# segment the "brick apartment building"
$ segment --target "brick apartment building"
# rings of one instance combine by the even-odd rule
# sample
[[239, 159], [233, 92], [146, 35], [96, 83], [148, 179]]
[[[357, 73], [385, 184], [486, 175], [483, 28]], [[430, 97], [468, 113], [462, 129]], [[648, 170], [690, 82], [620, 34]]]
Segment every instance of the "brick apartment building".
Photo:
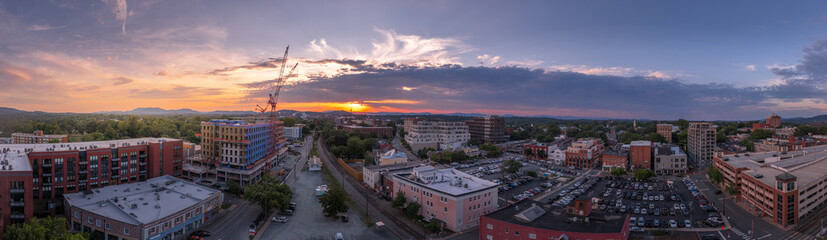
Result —
[[785, 227], [798, 224], [800, 218], [820, 211], [824, 208], [827, 197], [827, 192], [822, 191], [827, 185], [827, 146], [823, 145], [790, 152], [773, 152], [751, 153], [715, 156], [714, 165], [721, 170], [725, 185], [733, 184], [740, 192], [738, 199], [753, 213], [768, 221]]
[[68, 143], [68, 135], [63, 134], [59, 134], [45, 135], [42, 130], [36, 130], [33, 134], [27, 133], [12, 133], [12, 144], [33, 144], [54, 142], [61, 143]]
[[483, 140], [485, 142], [502, 143], [508, 141], [509, 137], [505, 133], [505, 121], [503, 117], [495, 116], [488, 116], [484, 117], [477, 117], [465, 122], [468, 126], [471, 138]]
[[754, 152], [784, 152], [800, 150], [802, 147], [802, 143], [798, 142], [791, 142], [785, 139], [769, 138], [754, 142]]
[[672, 139], [673, 125], [669, 124], [657, 124], [656, 126], [656, 130], [658, 134], [663, 136], [666, 140], [668, 143], [672, 143]]
[[480, 217], [493, 211], [497, 208], [498, 185], [494, 183], [465, 173], [455, 169], [436, 169], [431, 166], [415, 167], [411, 173], [401, 173], [393, 175], [393, 192], [392, 196], [396, 196], [397, 192], [402, 192], [410, 202], [416, 202], [422, 205], [418, 213], [427, 219], [436, 219], [443, 222], [445, 228], [455, 232], [468, 230], [478, 225]]
[[632, 141], [630, 144], [630, 149], [629, 156], [630, 166], [631, 170], [646, 169], [652, 170], [652, 142], [648, 141]]
[[[549, 157], [548, 152], [550, 147], [541, 145], [532, 144], [530, 145], [525, 145], [524, 147], [524, 151], [526, 158], [530, 159], [547, 161]], [[544, 156], [544, 158], [540, 160], [540, 156]], [[539, 152], [544, 152], [542, 153]]]
[[181, 176], [183, 167], [183, 141], [178, 139], [162, 138], [138, 138], [134, 139], [88, 142], [36, 144], [10, 144], [0, 145], [0, 184], [0, 228], [16, 223], [22, 222], [34, 216], [48, 216], [63, 212], [63, 195], [95, 189], [111, 185], [140, 182], [148, 179], [165, 175]]

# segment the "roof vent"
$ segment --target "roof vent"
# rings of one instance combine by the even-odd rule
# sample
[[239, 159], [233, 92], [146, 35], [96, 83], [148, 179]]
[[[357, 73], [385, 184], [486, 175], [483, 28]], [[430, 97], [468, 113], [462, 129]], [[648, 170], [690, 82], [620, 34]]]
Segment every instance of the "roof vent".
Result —
[[755, 175], [754, 176], [754, 177], [759, 179], [764, 177], [763, 176], [762, 174], [757, 174]]
[[160, 205], [156, 205], [154, 206], [156, 209], [160, 209], [162, 207]]
[[134, 203], [131, 205], [131, 209], [137, 209], [138, 207], [138, 205]]

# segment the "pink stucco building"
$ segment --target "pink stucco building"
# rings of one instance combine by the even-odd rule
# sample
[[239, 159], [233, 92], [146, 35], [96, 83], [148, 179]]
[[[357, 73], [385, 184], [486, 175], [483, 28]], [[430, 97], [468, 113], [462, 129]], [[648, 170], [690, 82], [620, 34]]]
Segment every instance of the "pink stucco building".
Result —
[[411, 173], [402, 173], [393, 175], [394, 187], [393, 197], [400, 191], [404, 194], [409, 202], [418, 202], [421, 206], [419, 214], [428, 219], [437, 219], [445, 223], [445, 228], [457, 232], [478, 226], [480, 217], [496, 210], [498, 191], [497, 184], [465, 173], [455, 169], [436, 169], [431, 166], [415, 167]]

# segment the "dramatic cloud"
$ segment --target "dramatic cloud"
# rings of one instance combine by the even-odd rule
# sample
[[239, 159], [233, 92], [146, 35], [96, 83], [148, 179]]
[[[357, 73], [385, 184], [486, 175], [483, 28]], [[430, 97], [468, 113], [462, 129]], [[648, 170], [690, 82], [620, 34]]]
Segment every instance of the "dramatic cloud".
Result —
[[483, 54], [485, 55], [478, 55], [477, 58], [478, 59], [480, 64], [483, 65], [492, 65], [496, 63], [500, 60], [500, 56], [491, 56], [487, 54]]
[[36, 24], [27, 28], [28, 31], [41, 31], [52, 30], [64, 28], [67, 26], [58, 26], [40, 25]]
[[129, 78], [120, 76], [122, 77], [119, 77], [111, 79], [113, 83], [114, 86], [117, 86], [127, 84], [135, 81], [134, 80], [134, 79]]

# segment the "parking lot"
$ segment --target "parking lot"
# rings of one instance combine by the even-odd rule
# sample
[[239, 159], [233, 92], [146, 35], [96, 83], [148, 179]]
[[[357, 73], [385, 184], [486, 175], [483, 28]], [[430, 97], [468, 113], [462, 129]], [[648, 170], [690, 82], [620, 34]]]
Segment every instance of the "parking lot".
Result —
[[708, 205], [708, 201], [700, 194], [691, 182], [676, 178], [669, 180], [634, 181], [629, 179], [610, 177], [589, 177], [553, 196], [549, 200], [553, 205], [565, 206], [575, 199], [585, 197], [592, 200], [595, 205], [596, 210], [605, 211], [609, 213], [630, 214], [633, 232], [645, 235], [646, 230], [676, 228], [696, 228], [719, 227], [721, 223], [717, 210]]
[[[508, 204], [508, 201], [517, 201], [527, 197], [531, 197], [544, 191], [548, 191], [561, 184], [582, 174], [582, 170], [555, 165], [540, 161], [532, 160], [528, 160], [519, 155], [507, 154], [502, 157], [489, 159], [479, 160], [464, 164], [456, 164], [453, 166], [462, 171], [493, 182], [500, 184], [499, 195], [499, 206], [504, 206]], [[524, 164], [518, 173], [511, 175], [503, 173], [500, 167], [503, 160], [513, 158]], [[529, 170], [537, 173], [537, 177], [528, 177]]]

